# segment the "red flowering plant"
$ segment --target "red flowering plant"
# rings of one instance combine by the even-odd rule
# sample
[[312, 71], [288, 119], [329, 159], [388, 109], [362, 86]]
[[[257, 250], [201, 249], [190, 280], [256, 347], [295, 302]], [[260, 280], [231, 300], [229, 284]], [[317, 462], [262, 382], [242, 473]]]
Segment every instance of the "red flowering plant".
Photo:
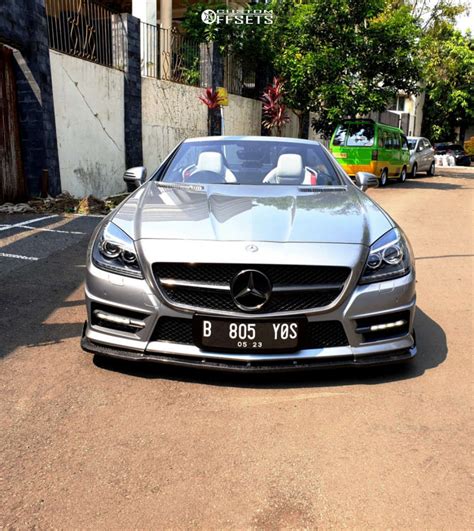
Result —
[[263, 119], [262, 124], [264, 128], [269, 130], [276, 129], [278, 136], [281, 136], [283, 126], [289, 122], [289, 118], [286, 112], [286, 107], [283, 102], [284, 90], [284, 82], [277, 77], [274, 77], [272, 84], [268, 85], [264, 91], [260, 99], [263, 103]]
[[219, 112], [222, 102], [222, 98], [214, 88], [208, 87], [210, 88], [206, 88], [202, 94], [198, 96], [198, 99], [208, 107], [208, 134], [210, 135], [221, 134], [222, 126]]
[[216, 90], [210, 87], [204, 90], [204, 93], [198, 96], [199, 100], [203, 103], [210, 109], [217, 109], [221, 106], [222, 99], [221, 97]]

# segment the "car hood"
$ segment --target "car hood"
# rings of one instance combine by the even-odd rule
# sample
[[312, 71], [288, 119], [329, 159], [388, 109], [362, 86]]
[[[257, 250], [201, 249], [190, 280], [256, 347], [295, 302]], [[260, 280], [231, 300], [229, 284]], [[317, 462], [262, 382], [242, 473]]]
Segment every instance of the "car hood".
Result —
[[305, 191], [295, 186], [271, 185], [266, 186], [228, 185], [180, 186], [176, 187], [159, 185], [152, 180], [138, 190], [118, 208], [111, 220], [135, 240], [146, 239], [293, 242], [343, 243], [369, 245], [393, 227], [393, 223], [383, 210], [367, 196], [352, 185], [332, 190], [321, 190]]

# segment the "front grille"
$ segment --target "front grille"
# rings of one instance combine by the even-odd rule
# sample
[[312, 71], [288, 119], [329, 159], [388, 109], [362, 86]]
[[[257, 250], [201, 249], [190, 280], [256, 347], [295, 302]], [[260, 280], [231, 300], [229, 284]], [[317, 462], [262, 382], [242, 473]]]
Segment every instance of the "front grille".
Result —
[[[349, 344], [342, 324], [338, 321], [309, 322], [306, 328], [305, 335], [302, 345], [303, 348], [327, 348], [345, 346]], [[153, 341], [162, 341], [185, 344], [193, 344], [192, 319], [188, 319], [168, 317], [161, 317], [156, 326], [151, 339]]]
[[[198, 309], [233, 312], [244, 312], [235, 303], [230, 291], [230, 286], [235, 276], [243, 270], [252, 269], [264, 273], [269, 279], [273, 287], [271, 297], [261, 309], [251, 313], [272, 313], [298, 311], [327, 306], [339, 296], [351, 270], [345, 267], [325, 266], [276, 265], [230, 264], [154, 263], [153, 268], [155, 278], [164, 296], [172, 303]], [[201, 283], [200, 287], [179, 285], [179, 281], [191, 283]], [[284, 288], [296, 289], [294, 291], [278, 291]], [[310, 288], [318, 285], [317, 291]], [[166, 280], [173, 282], [162, 283]]]

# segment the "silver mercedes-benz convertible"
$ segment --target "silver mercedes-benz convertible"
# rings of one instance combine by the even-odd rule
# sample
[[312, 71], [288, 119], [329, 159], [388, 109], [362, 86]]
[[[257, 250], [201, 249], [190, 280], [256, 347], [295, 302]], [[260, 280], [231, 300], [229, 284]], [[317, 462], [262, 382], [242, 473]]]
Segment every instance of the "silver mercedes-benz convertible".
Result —
[[414, 257], [409, 242], [400, 227], [364, 191], [378, 182], [374, 175], [357, 173], [354, 184], [323, 145], [313, 141], [268, 137], [216, 137], [185, 140], [175, 149], [148, 179], [144, 167], [128, 169], [124, 177], [133, 194], [102, 221], [92, 237], [87, 258], [86, 293], [88, 317], [83, 329], [82, 348], [88, 352], [132, 360], [239, 371], [269, 371], [340, 366], [364, 366], [409, 360], [417, 354], [413, 326], [416, 299]]

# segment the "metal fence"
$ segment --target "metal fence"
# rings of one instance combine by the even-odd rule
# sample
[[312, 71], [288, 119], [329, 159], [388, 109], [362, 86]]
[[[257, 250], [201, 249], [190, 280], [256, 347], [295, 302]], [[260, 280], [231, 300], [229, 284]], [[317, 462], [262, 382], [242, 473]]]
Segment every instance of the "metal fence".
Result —
[[258, 96], [256, 89], [256, 71], [251, 65], [245, 64], [233, 55], [229, 53], [224, 61], [224, 85], [228, 92], [234, 94], [252, 98], [257, 98]]
[[159, 28], [141, 21], [141, 67], [143, 76], [158, 78], [190, 85], [199, 86], [200, 82], [200, 66], [201, 58], [199, 42], [184, 35], [175, 28], [169, 29]]
[[51, 48], [63, 53], [87, 60], [106, 66], [116, 68], [120, 70], [124, 70], [124, 34], [120, 15], [90, 0], [46, 0], [45, 4], [48, 22], [49, 44]]

